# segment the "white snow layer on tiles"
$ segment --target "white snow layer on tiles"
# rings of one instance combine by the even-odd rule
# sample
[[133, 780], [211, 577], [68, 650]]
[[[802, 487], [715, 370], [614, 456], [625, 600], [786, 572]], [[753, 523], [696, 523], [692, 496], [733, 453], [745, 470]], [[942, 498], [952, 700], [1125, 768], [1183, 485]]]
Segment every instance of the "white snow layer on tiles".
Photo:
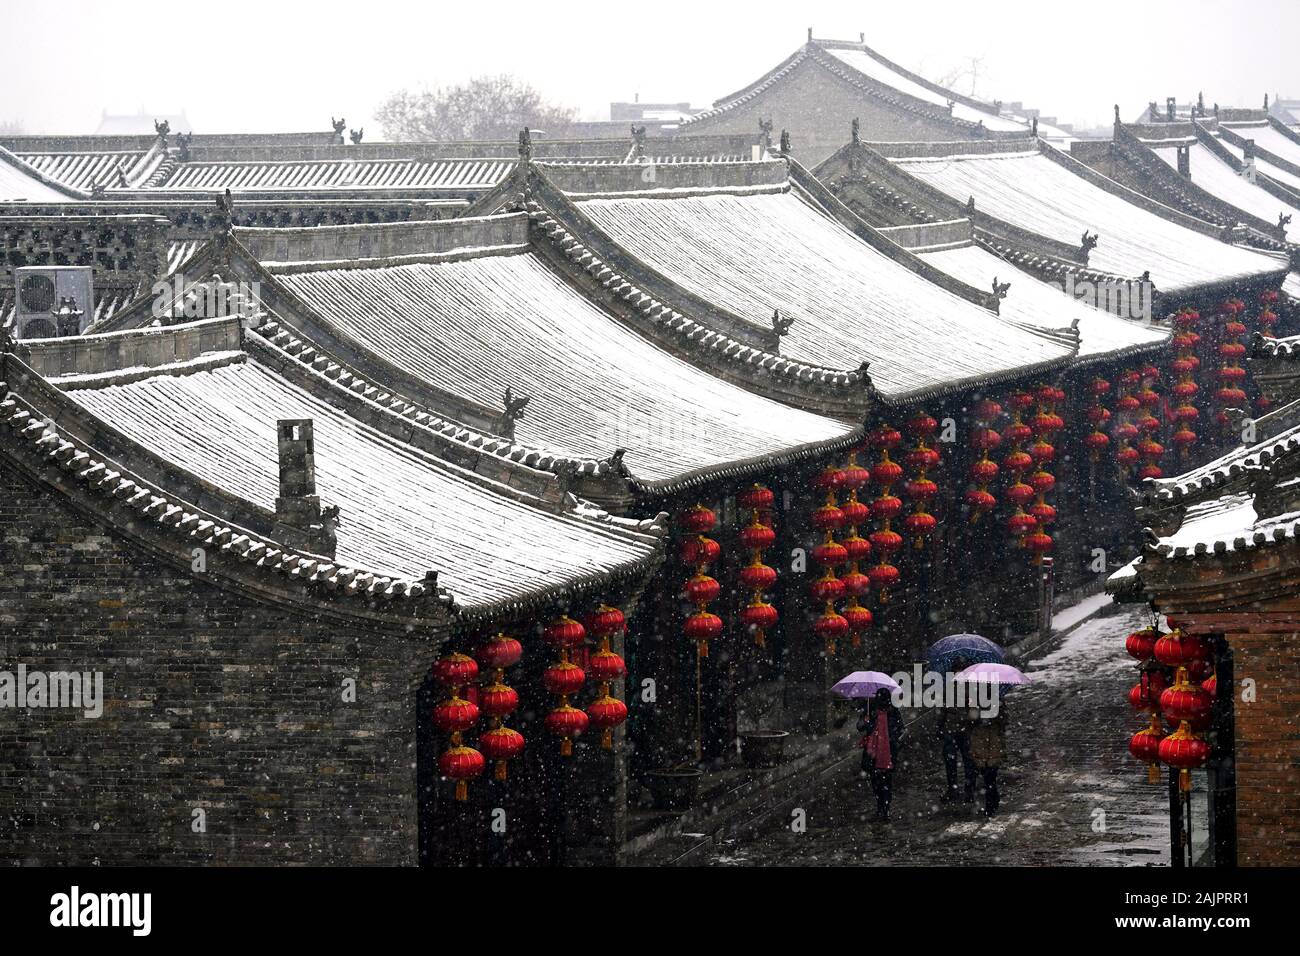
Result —
[[1209, 501], [1196, 503], [1189, 506], [1179, 529], [1171, 535], [1160, 539], [1160, 544], [1178, 548], [1193, 549], [1198, 543], [1212, 548], [1215, 542], [1223, 541], [1230, 550], [1234, 539], [1241, 537], [1250, 537], [1254, 530], [1257, 519], [1253, 496], [1249, 494], [1233, 494]]
[[1169, 339], [1170, 332], [1112, 315], [1065, 294], [1064, 289], [1020, 271], [983, 248], [971, 245], [961, 248], [923, 253], [922, 258], [949, 275], [976, 288], [991, 289], [994, 281], [1011, 282], [1007, 295], [1001, 302], [1000, 315], [1007, 320], [1047, 328], [1068, 328], [1076, 318], [1081, 341], [1079, 358], [1101, 356], [1165, 342]]
[[[861, 49], [834, 48], [825, 50], [847, 65], [882, 84], [946, 110], [951, 97], [918, 83], [888, 66]], [[1025, 124], [954, 101], [952, 115], [958, 119], [971, 122], [982, 122], [989, 130], [1029, 132]]]
[[855, 369], [866, 359], [874, 386], [888, 398], [980, 379], [1068, 356], [1068, 347], [1044, 334], [1015, 325], [929, 281], [875, 249], [790, 192], [759, 195], [718, 194], [677, 199], [595, 198], [579, 203], [584, 213], [624, 248], [693, 293], [763, 328], [769, 328], [774, 308], [795, 321], [781, 343], [782, 356], [830, 368]]
[[20, 161], [10, 162], [0, 149], [0, 202], [29, 202], [36, 203], [69, 201], [69, 197], [51, 187], [26, 170]]
[[1084, 231], [1099, 233], [1099, 242], [1088, 260], [1092, 268], [1122, 276], [1137, 276], [1149, 269], [1156, 288], [1168, 294], [1206, 284], [1267, 274], [1281, 268], [1279, 260], [1223, 242], [1170, 221], [1096, 185], [1038, 152], [921, 158], [899, 158], [893, 162], [963, 204], [973, 195], [978, 209], [1017, 225], [1072, 245], [1080, 242]]
[[[1284, 186], [1296, 190], [1300, 190], [1300, 176], [1281, 168], [1277, 166], [1261, 155], [1257, 154], [1255, 160], [1257, 171], [1275, 180]], [[1221, 144], [1233, 154], [1236, 158], [1244, 160], [1244, 149], [1226, 141], [1220, 138]], [[1254, 139], [1255, 130], [1238, 129], [1237, 132], [1246, 139]]]
[[1272, 127], [1265, 127], [1235, 128], [1234, 131], [1244, 138], [1254, 140], [1257, 146], [1279, 157], [1294, 164], [1300, 164], [1300, 144]]
[[277, 419], [305, 418], [314, 420], [316, 477], [322, 503], [341, 507], [336, 560], [375, 573], [419, 580], [429, 568], [439, 571], [439, 583], [468, 608], [505, 598], [519, 597], [646, 557], [653, 546], [619, 531], [526, 505], [458, 476], [450, 467], [363, 425], [251, 360], [243, 363], [181, 376], [159, 375], [129, 384], [68, 392], [69, 397], [170, 462], [245, 500], [273, 510], [278, 491]]
[[[1277, 222], [1280, 213], [1300, 214], [1300, 209], [1286, 203], [1241, 176], [1203, 144], [1199, 142], [1190, 146], [1190, 174], [1193, 183], [1223, 201], [1272, 225]], [[1177, 169], [1177, 149], [1159, 148], [1154, 151], [1172, 168]]]
[[634, 476], [647, 480], [678, 478], [698, 470], [761, 457], [840, 438], [852, 427], [770, 401], [709, 374], [659, 348], [586, 301], [531, 254], [487, 257], [452, 262], [286, 274], [277, 277], [339, 330], [409, 374], [485, 406], [498, 407], [506, 387], [533, 399], [515, 429], [518, 441], [575, 457], [606, 458], [618, 447], [628, 448], [625, 462]]
[[1300, 273], [1294, 270], [1288, 273], [1282, 285], [1282, 291], [1294, 299], [1300, 301]]

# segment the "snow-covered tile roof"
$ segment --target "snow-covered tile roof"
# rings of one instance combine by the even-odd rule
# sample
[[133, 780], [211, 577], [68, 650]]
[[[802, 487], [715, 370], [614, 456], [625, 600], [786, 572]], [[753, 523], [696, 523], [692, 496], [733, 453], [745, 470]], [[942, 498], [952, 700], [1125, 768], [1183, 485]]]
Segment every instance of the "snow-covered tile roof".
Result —
[[1092, 268], [1122, 276], [1137, 276], [1148, 270], [1157, 289], [1168, 294], [1216, 283], [1268, 275], [1283, 267], [1278, 259], [1231, 245], [1169, 220], [1093, 183], [1066, 164], [1035, 151], [893, 158], [903, 169], [964, 204], [973, 195], [977, 208], [1021, 227], [1064, 242], [1078, 244], [1085, 231], [1100, 235], [1088, 262]]
[[44, 181], [37, 172], [13, 154], [0, 147], [0, 202], [25, 202], [34, 203], [57, 202], [67, 202], [73, 197], [60, 191]]
[[866, 47], [826, 46], [826, 52], [845, 64], [874, 80], [901, 92], [946, 110], [951, 101], [954, 118], [973, 123], [981, 123], [990, 130], [1029, 133], [1029, 125], [990, 111], [982, 110], [962, 102], [946, 91], [939, 91], [910, 78], [897, 67]]
[[1300, 165], [1300, 143], [1270, 125], [1260, 126], [1241, 126], [1229, 124], [1229, 128], [1245, 139], [1253, 139], [1258, 147], [1263, 149], [1283, 160]]
[[[1273, 163], [1268, 157], [1257, 152], [1255, 158], [1257, 171], [1293, 190], [1300, 191], [1300, 176]], [[1218, 141], [1238, 159], [1244, 160], [1245, 149], [1220, 136]], [[1257, 128], [1235, 130], [1238, 134], [1247, 139], [1254, 139]], [[1293, 144], [1298, 152], [1300, 152], [1300, 144]], [[1300, 166], [1300, 158], [1295, 161]]]
[[1101, 310], [1065, 294], [1062, 288], [1020, 271], [984, 248], [972, 244], [959, 248], [920, 253], [924, 259], [950, 275], [976, 288], [991, 289], [994, 280], [1012, 283], [1001, 303], [999, 312], [1004, 319], [1042, 328], [1068, 328], [1076, 321], [1080, 339], [1078, 360], [1100, 359], [1120, 356], [1157, 348], [1170, 340], [1170, 330], [1155, 327], [1139, 320], [1129, 320]]
[[35, 169], [52, 179], [70, 188], [89, 193], [94, 184], [117, 185], [116, 170], [127, 171], [145, 156], [144, 150], [132, 151], [112, 150], [100, 152], [26, 152], [16, 154]]
[[[1300, 218], [1300, 208], [1277, 198], [1262, 188], [1246, 180], [1203, 143], [1198, 142], [1189, 146], [1191, 182], [1225, 202], [1270, 224], [1276, 223], [1281, 212]], [[1163, 147], [1148, 143], [1159, 157], [1174, 169], [1178, 167], [1177, 148]]]
[[618, 448], [628, 449], [623, 461], [634, 478], [645, 483], [676, 482], [700, 473], [715, 473], [851, 438], [855, 427], [788, 407], [721, 380], [668, 353], [598, 308], [555, 274], [532, 252], [410, 264], [294, 271], [276, 277], [337, 332], [410, 375], [487, 408], [500, 407], [505, 389], [532, 397], [514, 432], [518, 442], [578, 458], [607, 459]]
[[1018, 326], [936, 284], [874, 248], [792, 192], [785, 190], [743, 194], [728, 192], [670, 198], [582, 198], [581, 211], [618, 244], [690, 292], [766, 330], [775, 310], [795, 321], [780, 345], [784, 356], [827, 367], [852, 369], [869, 360], [872, 382], [883, 398], [899, 400], [1011, 375], [1038, 365], [1066, 360], [1072, 351], [1059, 337]]
[[367, 160], [251, 162], [194, 162], [178, 164], [170, 176], [157, 186], [163, 190], [235, 191], [328, 189], [333, 190], [363, 189], [490, 188], [506, 177], [514, 167], [514, 161], [502, 159], [455, 159], [433, 160], [393, 159], [389, 160]]
[[317, 484], [322, 503], [341, 507], [336, 560], [380, 574], [419, 581], [430, 568], [439, 572], [439, 584], [468, 610], [590, 580], [648, 559], [655, 549], [648, 537], [569, 513], [552, 512], [515, 499], [357, 421], [328, 402], [299, 388], [250, 356], [250, 360], [178, 374], [158, 374], [125, 383], [68, 391], [70, 398], [148, 450], [234, 496], [273, 511], [278, 492], [277, 419], [313, 419]]
[[1238, 446], [1216, 459], [1182, 474], [1162, 479], [1148, 480], [1143, 483], [1142, 493], [1144, 497], [1156, 503], [1168, 502], [1222, 486], [1230, 481], [1271, 462], [1282, 455], [1291, 455], [1300, 450], [1300, 427], [1292, 427], [1248, 446]]

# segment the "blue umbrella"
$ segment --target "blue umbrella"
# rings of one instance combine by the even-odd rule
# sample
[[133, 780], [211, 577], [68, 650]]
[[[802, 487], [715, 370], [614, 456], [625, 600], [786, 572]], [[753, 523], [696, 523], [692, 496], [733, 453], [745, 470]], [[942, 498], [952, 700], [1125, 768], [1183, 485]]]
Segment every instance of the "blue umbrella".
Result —
[[956, 660], [964, 660], [966, 665], [981, 663], [1001, 663], [1003, 659], [1003, 651], [997, 644], [983, 637], [972, 634], [956, 634], [943, 638], [929, 647], [926, 652], [926, 663], [929, 670], [944, 673], [951, 671]]

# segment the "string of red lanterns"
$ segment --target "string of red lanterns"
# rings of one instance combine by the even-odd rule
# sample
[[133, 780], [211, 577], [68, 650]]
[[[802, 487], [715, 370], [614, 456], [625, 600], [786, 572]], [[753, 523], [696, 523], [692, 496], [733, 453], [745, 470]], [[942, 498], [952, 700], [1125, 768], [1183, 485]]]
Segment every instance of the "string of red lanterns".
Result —
[[1214, 396], [1220, 408], [1216, 419], [1226, 434], [1232, 426], [1227, 413], [1228, 409], [1246, 407], [1247, 395], [1242, 386], [1246, 378], [1246, 370], [1240, 363], [1246, 352], [1246, 346], [1239, 340], [1247, 331], [1247, 326], [1240, 320], [1246, 304], [1237, 297], [1226, 301], [1219, 307], [1222, 318], [1221, 335], [1218, 351], [1222, 363], [1215, 373], [1219, 384]]
[[683, 624], [685, 636], [696, 643], [698, 657], [708, 657], [710, 640], [718, 638], [723, 629], [723, 621], [719, 616], [708, 611], [707, 606], [720, 595], [720, 586], [717, 580], [707, 573], [710, 565], [718, 559], [722, 550], [716, 541], [706, 537], [706, 533], [713, 530], [717, 523], [716, 513], [701, 504], [697, 504], [685, 512], [682, 518], [682, 526], [687, 533], [695, 537], [684, 540], [682, 551], [683, 562], [694, 565], [694, 573], [684, 586], [684, 597], [696, 607]]
[[1023, 479], [1036, 460], [1024, 449], [1024, 444], [1034, 438], [1034, 429], [1022, 420], [1025, 413], [1034, 403], [1033, 396], [1025, 392], [1016, 392], [1009, 397], [1012, 420], [1006, 431], [1006, 438], [1011, 444], [1011, 450], [1003, 459], [1002, 466], [1008, 474], [1010, 482], [1005, 492], [1005, 496], [1015, 510], [1007, 520], [1007, 529], [1016, 541], [1018, 547], [1023, 547], [1025, 538], [1037, 528], [1037, 520], [1025, 511], [1025, 507], [1035, 498], [1034, 488]]
[[[1210, 642], [1200, 635], [1185, 634], [1177, 628], [1162, 634], [1154, 626], [1129, 634], [1126, 640], [1126, 651], [1139, 662], [1140, 680], [1129, 692], [1129, 700], [1134, 709], [1149, 714], [1149, 725], [1132, 736], [1129, 743], [1129, 753], [1148, 766], [1148, 782], [1159, 783], [1159, 762], [1178, 771], [1179, 790], [1185, 794], [1191, 790], [1190, 771], [1204, 765], [1210, 755], [1210, 745], [1197, 734], [1207, 729], [1210, 723], [1217, 682], [1213, 674], [1198, 685], [1189, 679], [1192, 672], [1207, 670], [1214, 651]], [[1169, 686], [1165, 668], [1174, 669], [1174, 683]], [[1161, 717], [1170, 722], [1172, 733], [1165, 733]]]
[[967, 491], [964, 500], [970, 510], [970, 522], [975, 523], [996, 507], [997, 499], [988, 489], [998, 476], [1000, 468], [990, 457], [990, 453], [1000, 446], [1003, 437], [991, 427], [1002, 412], [1001, 404], [990, 399], [983, 399], [976, 403], [972, 411], [975, 426], [970, 443], [979, 453], [980, 457], [970, 466], [970, 478], [975, 487]]
[[1111, 417], [1110, 411], [1104, 406], [1103, 402], [1111, 387], [1111, 383], [1103, 377], [1096, 376], [1089, 382], [1088, 389], [1090, 403], [1085, 412], [1085, 417], [1091, 427], [1091, 431], [1084, 437], [1084, 446], [1088, 449], [1090, 461], [1095, 464], [1099, 461], [1102, 454], [1110, 444], [1110, 438], [1103, 429]]
[[478, 746], [486, 759], [494, 761], [495, 779], [500, 781], [507, 780], [507, 762], [521, 754], [526, 740], [518, 731], [504, 725], [505, 718], [517, 709], [519, 702], [518, 693], [504, 683], [505, 670], [519, 662], [522, 656], [522, 645], [514, 638], [499, 632], [482, 644], [476, 653], [479, 664], [491, 673], [488, 681], [479, 693], [479, 706], [489, 719], [489, 729], [479, 736]]
[[737, 494], [737, 504], [752, 511], [750, 523], [740, 531], [741, 544], [749, 551], [750, 561], [740, 572], [740, 582], [751, 591], [750, 601], [741, 611], [741, 622], [753, 633], [756, 646], [766, 647], [766, 633], [777, 624], [779, 617], [777, 609], [765, 600], [765, 593], [775, 585], [778, 577], [776, 569], [763, 562], [763, 554], [775, 544], [776, 536], [770, 518], [774, 503], [774, 494], [769, 488], [757, 483]]
[[1147, 365], [1139, 372], [1140, 386], [1136, 396], [1141, 409], [1138, 414], [1136, 425], [1142, 436], [1137, 447], [1144, 463], [1138, 474], [1139, 479], [1157, 479], [1163, 477], [1163, 471], [1159, 463], [1165, 451], [1164, 447], [1156, 438], [1164, 425], [1157, 413], [1163, 400], [1154, 387], [1160, 379], [1159, 369], [1152, 365]]
[[869, 593], [872, 585], [870, 577], [861, 571], [861, 563], [870, 557], [872, 549], [870, 541], [859, 534], [859, 528], [864, 527], [870, 519], [870, 507], [858, 499], [858, 491], [871, 480], [871, 471], [857, 462], [858, 448], [850, 449], [846, 465], [841, 470], [841, 484], [847, 491], [847, 499], [840, 505], [847, 533], [840, 539], [848, 557], [848, 571], [839, 578], [849, 599], [840, 613], [848, 623], [852, 647], [860, 647], [863, 633], [874, 625], [873, 612], [862, 605], [860, 599]]
[[438, 763], [441, 775], [455, 782], [455, 800], [464, 802], [468, 797], [468, 782], [480, 776], [485, 768], [485, 758], [481, 752], [466, 745], [462, 735], [476, 724], [481, 713], [478, 706], [462, 696], [462, 691], [477, 678], [479, 670], [474, 659], [460, 652], [452, 652], [439, 659], [433, 666], [433, 677], [446, 687], [448, 696], [433, 707], [432, 721], [438, 730], [449, 735], [449, 747], [440, 755]]
[[1200, 321], [1200, 313], [1188, 306], [1175, 314], [1173, 320], [1176, 330], [1173, 340], [1176, 355], [1170, 367], [1176, 378], [1172, 393], [1177, 403], [1172, 413], [1175, 431], [1172, 437], [1173, 444], [1178, 448], [1180, 458], [1187, 458], [1198, 437], [1192, 426], [1200, 415], [1193, 401], [1200, 390], [1194, 378], [1201, 361], [1194, 353], [1201, 337], [1195, 330]]
[[560, 754], [569, 757], [572, 753], [572, 741], [586, 730], [589, 723], [588, 714], [570, 704], [570, 697], [579, 691], [585, 681], [585, 671], [570, 660], [570, 651], [585, 642], [586, 630], [580, 622], [564, 614], [544, 627], [542, 633], [543, 640], [558, 652], [559, 659], [543, 671], [542, 682], [547, 692], [560, 698], [558, 704], [544, 717], [544, 725], [549, 733], [561, 740]]
[[830, 656], [836, 654], [837, 644], [849, 631], [848, 621], [835, 610], [835, 602], [842, 598], [845, 589], [834, 569], [848, 561], [848, 551], [833, 535], [845, 525], [845, 515], [838, 505], [837, 492], [843, 481], [842, 470], [828, 464], [814, 481], [814, 486], [825, 493], [823, 504], [813, 511], [812, 518], [813, 527], [824, 537], [811, 551], [812, 559], [822, 567], [822, 574], [810, 585], [810, 593], [814, 601], [823, 607], [813, 624], [814, 632], [824, 641], [826, 654]]
[[1118, 443], [1116, 454], [1116, 461], [1121, 467], [1122, 474], [1127, 478], [1133, 472], [1141, 458], [1141, 453], [1131, 444], [1139, 439], [1140, 432], [1134, 420], [1142, 404], [1134, 393], [1141, 383], [1141, 374], [1135, 369], [1128, 369], [1122, 372], [1119, 380], [1120, 394], [1116, 402], [1117, 424], [1114, 430], [1114, 436]]
[[920, 550], [937, 528], [937, 519], [927, 510], [929, 503], [937, 496], [938, 486], [928, 476], [929, 469], [938, 467], [941, 462], [940, 452], [929, 444], [930, 438], [937, 432], [938, 422], [924, 411], [918, 411], [907, 422], [905, 427], [916, 443], [906, 456], [906, 464], [916, 471], [916, 475], [904, 484], [904, 490], [915, 509], [904, 519], [904, 530], [913, 537], [914, 548]]
[[590, 726], [601, 732], [601, 744], [604, 749], [613, 749], [613, 730], [627, 721], [628, 711], [627, 704], [611, 695], [611, 684], [626, 674], [626, 666], [623, 658], [611, 649], [611, 639], [625, 630], [626, 623], [623, 611], [608, 605], [602, 605], [585, 620], [585, 630], [600, 642], [598, 649], [587, 661], [587, 672], [598, 685], [596, 693], [586, 710]]
[[892, 522], [902, 511], [902, 501], [890, 491], [892, 486], [903, 478], [903, 468], [891, 459], [891, 452], [902, 440], [902, 435], [888, 424], [882, 424], [870, 434], [869, 442], [881, 455], [871, 470], [872, 480], [881, 487], [879, 494], [871, 504], [871, 517], [882, 525], [868, 536], [872, 551], [877, 555], [879, 560], [868, 573], [872, 586], [878, 591], [880, 603], [887, 603], [889, 589], [897, 584], [901, 577], [901, 572], [891, 561], [891, 557], [902, 547], [903, 538], [891, 528]]

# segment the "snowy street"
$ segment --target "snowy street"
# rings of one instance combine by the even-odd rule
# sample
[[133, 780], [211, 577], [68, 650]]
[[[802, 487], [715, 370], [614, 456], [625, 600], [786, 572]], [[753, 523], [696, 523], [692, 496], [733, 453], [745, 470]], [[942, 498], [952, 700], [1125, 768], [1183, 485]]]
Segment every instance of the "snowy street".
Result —
[[[1123, 636], [1143, 623], [1142, 612], [1093, 618], [1039, 650], [1028, 663], [1018, 663], [1035, 682], [1008, 697], [1007, 761], [1000, 773], [1001, 809], [991, 820], [979, 813], [981, 792], [973, 804], [941, 805], [944, 772], [937, 739], [926, 722], [911, 725], [897, 772], [891, 822], [872, 822], [873, 801], [867, 781], [859, 776], [857, 754], [850, 755], [794, 813], [764, 830], [757, 838], [723, 841], [707, 859], [712, 865], [1025, 865], [1078, 864], [1136, 866], [1168, 863], [1167, 796], [1163, 786], [1148, 786], [1144, 770], [1127, 755], [1125, 727], [1140, 728], [1125, 699], [1135, 670], [1123, 647]], [[799, 828], [797, 810], [805, 810], [806, 829]]]

